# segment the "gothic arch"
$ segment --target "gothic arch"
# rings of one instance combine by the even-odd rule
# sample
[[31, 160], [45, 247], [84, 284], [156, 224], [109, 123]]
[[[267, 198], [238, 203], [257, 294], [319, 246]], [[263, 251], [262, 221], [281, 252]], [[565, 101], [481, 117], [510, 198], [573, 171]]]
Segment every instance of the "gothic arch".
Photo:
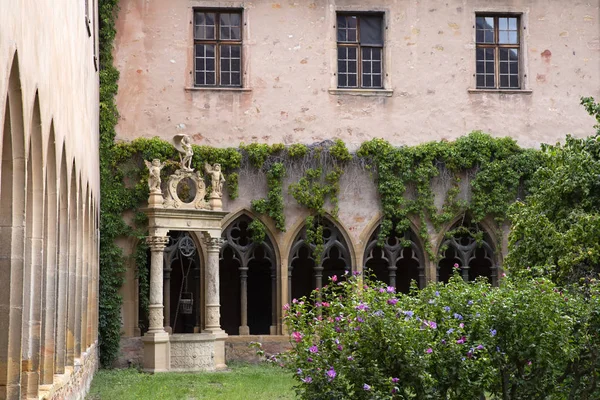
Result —
[[69, 278], [69, 181], [67, 166], [66, 146], [64, 140], [61, 147], [58, 201], [58, 229], [57, 254], [56, 258], [58, 262], [57, 282], [56, 287], [56, 305], [57, 309], [56, 320], [55, 345], [55, 373], [60, 374], [64, 373], [66, 364], [67, 320], [67, 294]]
[[43, 257], [44, 272], [43, 283], [45, 287], [42, 303], [42, 318], [40, 376], [40, 385], [49, 385], [53, 383], [54, 367], [54, 356], [55, 352], [54, 339], [56, 324], [56, 287], [58, 275], [57, 260], [58, 219], [57, 174], [55, 134], [53, 121], [51, 120], [46, 152], [44, 209], [43, 246], [44, 250]]
[[0, 315], [0, 324], [3, 328], [0, 333], [0, 365], [4, 366], [0, 372], [0, 397], [20, 397], [22, 336], [21, 331], [23, 320], [22, 312], [23, 300], [23, 283], [25, 228], [25, 181], [26, 177], [25, 154], [25, 137], [23, 121], [23, 107], [18, 56], [15, 52], [9, 73], [8, 92], [4, 112], [4, 125], [2, 131], [2, 152], [0, 186], [0, 237], [3, 237], [4, 245], [0, 247], [0, 274], [3, 278], [3, 285], [0, 291], [0, 304], [7, 312]]
[[397, 288], [399, 292], [408, 293], [412, 280], [416, 281], [418, 287], [422, 288], [426, 285], [425, 278], [425, 258], [422, 245], [416, 233], [412, 224], [408, 231], [398, 233], [394, 231], [386, 240], [383, 246], [378, 246], [378, 237], [380, 229], [379, 223], [371, 234], [365, 248], [363, 260], [365, 271], [370, 271], [377, 279]]
[[318, 265], [313, 254], [316, 245], [306, 242], [306, 225], [297, 233], [290, 247], [288, 273], [288, 292], [291, 299], [309, 295], [312, 290], [323, 286], [323, 282], [327, 283], [328, 278], [334, 275], [342, 276], [352, 271], [353, 259], [353, 253], [343, 232], [330, 218], [322, 218], [323, 228], [324, 246], [320, 256], [321, 260]]
[[36, 91], [35, 95], [31, 121], [27, 157], [26, 209], [25, 262], [23, 281], [25, 290], [23, 300], [23, 323], [22, 332], [23, 338], [22, 355], [23, 361], [22, 375], [22, 390], [29, 396], [36, 396], [38, 391], [40, 353], [39, 348], [40, 342], [42, 285], [43, 267], [41, 255], [43, 254], [42, 248], [43, 236], [44, 187], [43, 144], [41, 128], [41, 119], [38, 93]]
[[[464, 280], [471, 281], [480, 276], [486, 277], [491, 284], [496, 285], [498, 282], [498, 266], [496, 260], [496, 251], [493, 238], [488, 229], [482, 223], [474, 223], [469, 215], [465, 215], [464, 217], [456, 219], [450, 230], [460, 228], [462, 229], [451, 237], [444, 237], [438, 248], [438, 252], [441, 257], [437, 266], [437, 281], [447, 282], [453, 273], [454, 269], [457, 265]], [[481, 235], [481, 240], [476, 240], [475, 234]]]
[[224, 241], [220, 254], [220, 271], [222, 327], [230, 334], [237, 333], [241, 335], [256, 334], [269, 334], [276, 331], [277, 311], [277, 284], [279, 272], [277, 268], [277, 256], [272, 235], [268, 232], [265, 240], [261, 243], [257, 243], [252, 240], [248, 227], [255, 217], [243, 209], [234, 219], [229, 218], [229, 224], [223, 231], [222, 236]]

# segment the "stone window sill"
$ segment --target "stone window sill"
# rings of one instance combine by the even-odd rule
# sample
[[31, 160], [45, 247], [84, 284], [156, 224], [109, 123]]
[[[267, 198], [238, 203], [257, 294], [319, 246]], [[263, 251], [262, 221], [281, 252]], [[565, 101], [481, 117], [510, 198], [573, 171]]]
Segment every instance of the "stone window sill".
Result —
[[467, 93], [489, 93], [510, 94], [522, 94], [527, 95], [532, 94], [533, 90], [521, 89], [487, 89], [469, 88]]
[[389, 89], [346, 89], [330, 88], [329, 93], [333, 95], [349, 95], [354, 96], [377, 97], [391, 97], [393, 94], [393, 90]]
[[252, 90], [251, 88], [239, 87], [185, 87], [185, 91], [199, 91], [222, 92], [251, 92]]

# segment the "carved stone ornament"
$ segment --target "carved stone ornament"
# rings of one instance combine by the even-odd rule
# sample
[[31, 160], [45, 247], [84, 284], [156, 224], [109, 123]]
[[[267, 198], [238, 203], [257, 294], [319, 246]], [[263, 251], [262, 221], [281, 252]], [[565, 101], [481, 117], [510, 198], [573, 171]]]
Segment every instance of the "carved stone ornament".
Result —
[[161, 163], [160, 159], [153, 159], [152, 162], [145, 160], [144, 161], [149, 171], [148, 184], [150, 193], [161, 193], [161, 179], [160, 174], [161, 170], [165, 165], [165, 163]]
[[[177, 208], [200, 209], [210, 210], [211, 208], [209, 204], [205, 199], [206, 193], [206, 188], [202, 174], [199, 171], [197, 172], [185, 170], [177, 170], [174, 174], [170, 176], [167, 187], [167, 194], [163, 204], [164, 208]], [[188, 203], [182, 201], [178, 196], [177, 189], [181, 181], [188, 178], [196, 184], [196, 193], [194, 199]]]
[[221, 171], [221, 166], [217, 163], [212, 166], [205, 162], [205, 170], [207, 174], [211, 177], [212, 191], [210, 197], [213, 198], [222, 198], [222, 193], [223, 186], [225, 179]]
[[174, 136], [173, 141], [174, 146], [178, 151], [180, 155], [180, 164], [183, 171], [187, 171], [190, 172], [194, 170], [191, 167], [191, 163], [193, 155], [193, 151], [190, 136], [183, 134], [179, 134]]
[[150, 236], [146, 237], [146, 242], [149, 247], [151, 251], [163, 251], [169, 240], [168, 236]]

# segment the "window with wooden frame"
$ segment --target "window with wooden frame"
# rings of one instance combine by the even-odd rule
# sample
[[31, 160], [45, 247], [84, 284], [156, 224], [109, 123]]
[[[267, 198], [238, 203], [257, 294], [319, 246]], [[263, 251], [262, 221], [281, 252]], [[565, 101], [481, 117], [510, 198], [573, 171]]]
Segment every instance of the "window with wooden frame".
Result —
[[337, 60], [338, 88], [350, 88], [383, 89], [383, 55], [384, 39], [383, 24], [384, 18], [383, 14], [360, 14], [338, 13], [337, 18]]
[[520, 22], [519, 16], [513, 15], [478, 15], [476, 17], [476, 87], [483, 89], [521, 89], [520, 68], [521, 47]]
[[194, 86], [233, 87], [242, 87], [242, 10], [194, 10]]

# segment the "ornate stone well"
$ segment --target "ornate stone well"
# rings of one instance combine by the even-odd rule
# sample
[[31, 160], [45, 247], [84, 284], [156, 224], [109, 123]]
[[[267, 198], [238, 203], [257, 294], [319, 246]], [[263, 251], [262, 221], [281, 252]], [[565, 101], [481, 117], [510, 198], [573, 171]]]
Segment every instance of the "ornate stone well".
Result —
[[[162, 194], [160, 173], [164, 163], [157, 159], [146, 163], [149, 170], [148, 184], [150, 191], [147, 208], [143, 210], [148, 215], [149, 234], [147, 241], [151, 251], [150, 285], [149, 328], [143, 338], [144, 346], [144, 370], [148, 372], [213, 370], [225, 368], [224, 342], [227, 335], [220, 325], [219, 282], [219, 256], [222, 243], [221, 220], [227, 213], [222, 211], [222, 187], [225, 180], [218, 164], [211, 166], [206, 164], [205, 169], [211, 178], [212, 189], [208, 201], [206, 201], [206, 189], [202, 172], [191, 169], [192, 149], [188, 135], [177, 135], [174, 139], [175, 146], [179, 151], [181, 168], [168, 178], [166, 193]], [[169, 231], [181, 231], [196, 232], [203, 240], [207, 248], [207, 262], [202, 279], [204, 286], [204, 329], [200, 333], [178, 334], [171, 335], [164, 327], [170, 324], [164, 320], [164, 273], [163, 269], [164, 251], [169, 239], [168, 235]]]

